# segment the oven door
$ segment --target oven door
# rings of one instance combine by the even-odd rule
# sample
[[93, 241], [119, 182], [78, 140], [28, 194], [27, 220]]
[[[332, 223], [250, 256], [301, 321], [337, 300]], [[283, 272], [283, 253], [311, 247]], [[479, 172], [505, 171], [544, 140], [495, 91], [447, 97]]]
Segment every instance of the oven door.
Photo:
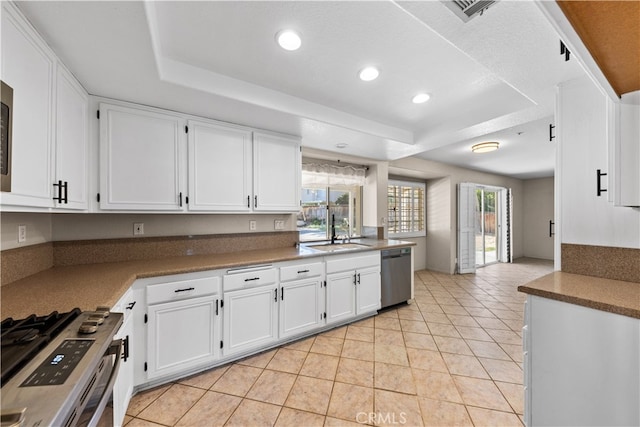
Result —
[[[122, 340], [118, 339], [113, 341], [102, 359], [97, 372], [95, 381], [96, 385], [93, 389], [86, 405], [76, 424], [75, 425], [84, 427], [85, 426], [93, 427], [97, 426], [108, 402], [110, 401], [120, 365], [123, 344]], [[111, 418], [107, 425], [113, 425], [113, 421]]]

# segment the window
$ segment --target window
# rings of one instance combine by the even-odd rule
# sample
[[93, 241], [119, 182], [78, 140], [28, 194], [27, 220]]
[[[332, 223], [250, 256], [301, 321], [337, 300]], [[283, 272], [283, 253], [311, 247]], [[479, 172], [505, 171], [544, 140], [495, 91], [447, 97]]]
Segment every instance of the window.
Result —
[[335, 221], [335, 233], [339, 238], [361, 235], [362, 203], [362, 190], [366, 168], [322, 163], [303, 163], [302, 180], [302, 207], [297, 219], [297, 228], [300, 233], [300, 241], [329, 240], [332, 233], [331, 225], [332, 217]]
[[390, 180], [388, 186], [388, 229], [389, 237], [417, 237], [426, 236], [426, 224], [425, 215], [426, 209], [425, 202], [426, 184], [415, 182]]

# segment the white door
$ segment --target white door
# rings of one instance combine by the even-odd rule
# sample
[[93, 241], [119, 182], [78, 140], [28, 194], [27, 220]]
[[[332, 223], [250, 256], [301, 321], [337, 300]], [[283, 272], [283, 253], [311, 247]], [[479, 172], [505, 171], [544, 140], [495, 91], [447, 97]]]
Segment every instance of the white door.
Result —
[[263, 286], [224, 293], [224, 315], [223, 355], [226, 356], [240, 352], [250, 350], [264, 346], [276, 341], [278, 337], [278, 289], [277, 284]]
[[189, 197], [188, 209], [195, 211], [250, 211], [253, 203], [252, 196], [252, 158], [251, 154], [252, 140], [251, 132], [244, 129], [197, 121], [188, 121]]
[[133, 353], [131, 350], [131, 344], [134, 340], [133, 335], [133, 321], [130, 316], [123, 324], [116, 335], [114, 339], [122, 339], [125, 344], [125, 348], [121, 357], [120, 365], [117, 379], [114, 385], [113, 394], [113, 425], [117, 426], [123, 425], [127, 407], [133, 394], [134, 380], [134, 362]]
[[300, 202], [301, 158], [299, 140], [255, 132], [254, 137], [253, 151], [254, 169], [253, 186], [254, 192], [253, 209], [259, 211], [281, 211], [298, 212], [300, 208]]
[[217, 323], [216, 312], [216, 296], [207, 296], [148, 306], [148, 343], [147, 347], [148, 367], [147, 378], [151, 379], [164, 375], [184, 371], [190, 368], [207, 364], [215, 360], [219, 346], [219, 339], [215, 333], [215, 327]]
[[381, 280], [379, 267], [371, 267], [373, 268], [360, 269], [356, 271], [357, 291], [357, 299], [356, 314], [359, 315], [363, 313], [379, 310], [381, 306]]
[[327, 275], [327, 280], [326, 295], [327, 301], [326, 306], [327, 316], [326, 321], [328, 324], [347, 319], [355, 316], [356, 279], [354, 271], [346, 271], [348, 272], [336, 273]]
[[182, 210], [181, 169], [181, 146], [184, 139], [183, 121], [178, 117], [157, 112], [100, 103], [100, 209], [176, 211]]
[[458, 274], [471, 273], [475, 273], [475, 221], [476, 185], [469, 183], [458, 183], [458, 252]]
[[11, 193], [2, 193], [2, 204], [41, 207], [53, 207], [52, 164], [53, 146], [52, 130], [53, 122], [52, 110], [55, 69], [54, 59], [50, 54], [46, 46], [21, 16], [13, 4], [2, 1], [1, 50], [1, 80], [13, 89], [12, 131], [11, 174]]
[[[88, 209], [88, 178], [87, 174], [88, 154], [88, 98], [86, 93], [64, 67], [58, 66], [56, 92], [56, 130], [55, 183], [62, 182], [66, 198], [62, 201], [55, 201], [55, 207], [65, 209]], [[54, 197], [58, 196], [60, 190], [56, 187], [54, 191]]]
[[291, 282], [281, 285], [280, 292], [280, 305], [279, 309], [280, 323], [280, 338], [291, 336], [307, 331], [315, 329], [324, 324], [324, 300], [321, 298], [323, 293], [323, 284], [319, 277], [315, 278]]

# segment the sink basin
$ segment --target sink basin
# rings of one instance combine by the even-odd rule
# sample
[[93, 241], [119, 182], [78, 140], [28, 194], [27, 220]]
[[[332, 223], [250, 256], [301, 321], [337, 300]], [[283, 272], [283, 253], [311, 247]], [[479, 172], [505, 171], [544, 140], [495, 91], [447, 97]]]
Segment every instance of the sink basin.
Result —
[[338, 251], [359, 249], [368, 248], [368, 246], [363, 244], [355, 243], [327, 243], [323, 244], [313, 245], [307, 246], [310, 248], [323, 251], [330, 252]]

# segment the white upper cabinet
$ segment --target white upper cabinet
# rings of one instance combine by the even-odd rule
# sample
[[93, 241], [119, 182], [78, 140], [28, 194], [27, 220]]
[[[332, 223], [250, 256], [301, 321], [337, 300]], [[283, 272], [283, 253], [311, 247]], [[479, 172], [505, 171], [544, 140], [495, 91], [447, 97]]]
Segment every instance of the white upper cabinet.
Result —
[[253, 183], [254, 191], [254, 211], [286, 211], [297, 212], [300, 208], [301, 157], [299, 140], [287, 137], [255, 132], [253, 149], [254, 169]]
[[55, 159], [54, 206], [63, 209], [88, 209], [88, 176], [87, 172], [88, 158], [88, 97], [85, 91], [65, 68], [58, 64], [57, 73], [56, 96], [56, 122]]
[[11, 193], [2, 193], [2, 206], [53, 207], [52, 165], [53, 145], [53, 107], [55, 64], [55, 58], [42, 40], [11, 3], [2, 2], [2, 32], [1, 37], [2, 67], [2, 81], [13, 89], [12, 131], [11, 173], [12, 180]]
[[615, 206], [608, 201], [608, 192], [613, 191], [609, 186], [611, 173], [608, 169], [608, 132], [607, 123], [608, 99], [589, 78], [585, 77], [563, 83], [559, 88], [558, 109], [557, 119], [559, 132], [559, 168], [561, 215], [561, 243], [640, 248], [640, 224], [637, 211], [627, 208]]
[[248, 129], [217, 123], [191, 120], [188, 122], [189, 196], [188, 207], [190, 211], [253, 212], [267, 211], [284, 212], [295, 212], [299, 211], [300, 189], [300, 140], [291, 137], [254, 132]]
[[188, 125], [189, 193], [189, 200], [188, 209], [194, 211], [231, 211], [238, 212], [251, 211], [252, 187], [252, 155], [252, 137], [251, 132], [245, 129], [198, 121], [189, 120]]
[[106, 210], [132, 210], [179, 211], [183, 210], [183, 198], [181, 183], [184, 131], [184, 121], [178, 116], [140, 108], [132, 108], [100, 103], [100, 208]]
[[640, 207], [640, 91], [632, 93], [623, 95], [619, 107], [619, 123], [617, 127], [619, 131], [615, 143], [615, 199], [615, 205]]
[[14, 210], [25, 210], [46, 208], [88, 210], [88, 96], [84, 89], [66, 69], [12, 4], [3, 1], [2, 10], [2, 81], [13, 89], [13, 108], [11, 112], [13, 129], [11, 160], [12, 185], [11, 192], [2, 194], [2, 205]]

